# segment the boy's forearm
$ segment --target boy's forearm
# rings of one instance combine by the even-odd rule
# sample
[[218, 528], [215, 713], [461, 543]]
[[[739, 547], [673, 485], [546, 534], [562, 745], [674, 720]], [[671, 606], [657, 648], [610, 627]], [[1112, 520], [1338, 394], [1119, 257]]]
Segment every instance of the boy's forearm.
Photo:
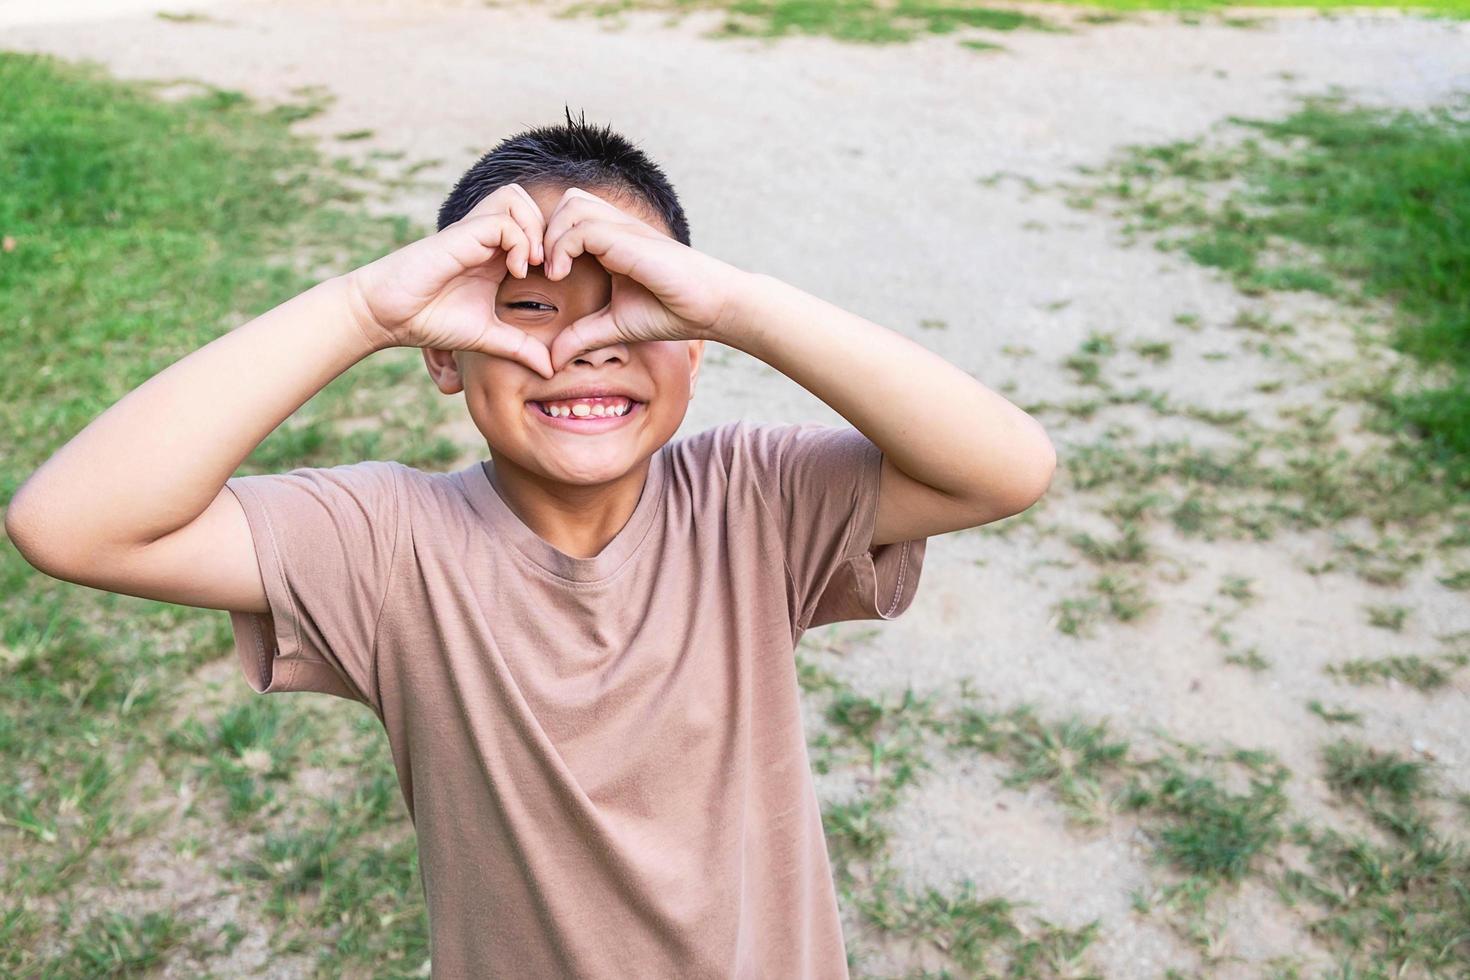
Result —
[[376, 349], [356, 322], [345, 279], [329, 279], [185, 356], [123, 397], [53, 454], [22, 486], [12, 501], [7, 523], [34, 548], [55, 556], [100, 556], [149, 543], [188, 524], [206, 509], [237, 468], [271, 431], [334, 378]]
[[1046, 490], [1056, 461], [1052, 445], [1039, 422], [956, 366], [908, 338], [811, 295], [772, 276], [751, 273], [751, 282], [725, 323], [716, 326], [710, 338], [745, 351], [792, 378], [831, 407], [878, 446], [893, 465], [913, 479], [959, 500], [974, 500], [981, 510], [1009, 504], [1023, 510]]

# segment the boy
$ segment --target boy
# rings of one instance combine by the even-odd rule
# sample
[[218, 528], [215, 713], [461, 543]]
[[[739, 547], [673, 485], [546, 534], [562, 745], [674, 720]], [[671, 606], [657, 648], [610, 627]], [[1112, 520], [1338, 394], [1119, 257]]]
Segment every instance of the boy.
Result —
[[[841, 620], [895, 618], [913, 601], [928, 537], [997, 520], [1028, 508], [1048, 488], [1056, 457], [1034, 419], [924, 347], [763, 274], [748, 273], [692, 249], [681, 205], [661, 170], [620, 135], [570, 119], [565, 126], [536, 128], [506, 140], [467, 171], [442, 207], [437, 233], [311, 289], [188, 355], [119, 401], [38, 468], [12, 500], [5, 528], [26, 558], [47, 574], [94, 588], [229, 611], [242, 669], [255, 692], [317, 691], [363, 702], [382, 720], [418, 839], [435, 977], [847, 977], [846, 953], [799, 711], [793, 649], [804, 629]], [[261, 440], [329, 381], [376, 350], [418, 346], [440, 391], [464, 396], [493, 457], [452, 473], [429, 473], [388, 460], [231, 478]], [[710, 340], [740, 348], [788, 375], [841, 413], [854, 427], [731, 422], [674, 443]]]

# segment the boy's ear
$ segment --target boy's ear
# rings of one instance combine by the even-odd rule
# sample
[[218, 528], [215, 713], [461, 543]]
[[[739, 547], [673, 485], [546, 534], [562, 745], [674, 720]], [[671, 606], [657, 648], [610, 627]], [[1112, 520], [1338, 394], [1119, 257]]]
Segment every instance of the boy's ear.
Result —
[[455, 394], [463, 390], [463, 376], [458, 357], [461, 352], [429, 348], [422, 348], [423, 357], [430, 376], [443, 394]]

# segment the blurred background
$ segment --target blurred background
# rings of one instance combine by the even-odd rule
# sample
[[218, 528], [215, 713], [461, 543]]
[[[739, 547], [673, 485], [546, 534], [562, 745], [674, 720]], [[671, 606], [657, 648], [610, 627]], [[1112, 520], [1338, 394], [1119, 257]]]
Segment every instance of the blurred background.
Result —
[[[1097, 5], [929, 0], [615, 0], [605, 3], [0, 1], [0, 500], [94, 417], [168, 364], [301, 290], [427, 233], [452, 181], [504, 136], [578, 112], [629, 136], [665, 168], [687, 209], [695, 248], [782, 279], [919, 341], [1043, 421], [1061, 456], [1051, 493], [1021, 516], [931, 540], [915, 604], [893, 623], [840, 623], [807, 632], [798, 650], [811, 753], [855, 977], [1470, 977], [1470, 35], [1467, 0], [1435, 0], [1414, 9], [1101, 0]], [[36, 573], [5, 541], [0, 563], [0, 975], [28, 977], [428, 976], [427, 930], [412, 835], [380, 726], [368, 710], [321, 695], [255, 696], [233, 657], [227, 614], [93, 591]], [[250, 455], [242, 474], [381, 458], [444, 471], [489, 455], [461, 400], [437, 393], [413, 349], [379, 352], [328, 386]], [[743, 351], [712, 344], [681, 437], [734, 418], [844, 423], [829, 407]]]

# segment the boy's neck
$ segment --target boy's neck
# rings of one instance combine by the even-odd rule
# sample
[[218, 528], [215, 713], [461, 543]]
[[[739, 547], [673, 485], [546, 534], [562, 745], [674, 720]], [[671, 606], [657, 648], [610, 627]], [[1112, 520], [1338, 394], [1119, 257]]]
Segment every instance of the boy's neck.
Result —
[[638, 505], [650, 468], [650, 458], [646, 458], [623, 475], [610, 483], [594, 486], [584, 486], [548, 480], [523, 469], [506, 459], [495, 460], [488, 465], [490, 482], [506, 506], [531, 530], [545, 542], [570, 557], [586, 559], [599, 555], [629, 521]]

